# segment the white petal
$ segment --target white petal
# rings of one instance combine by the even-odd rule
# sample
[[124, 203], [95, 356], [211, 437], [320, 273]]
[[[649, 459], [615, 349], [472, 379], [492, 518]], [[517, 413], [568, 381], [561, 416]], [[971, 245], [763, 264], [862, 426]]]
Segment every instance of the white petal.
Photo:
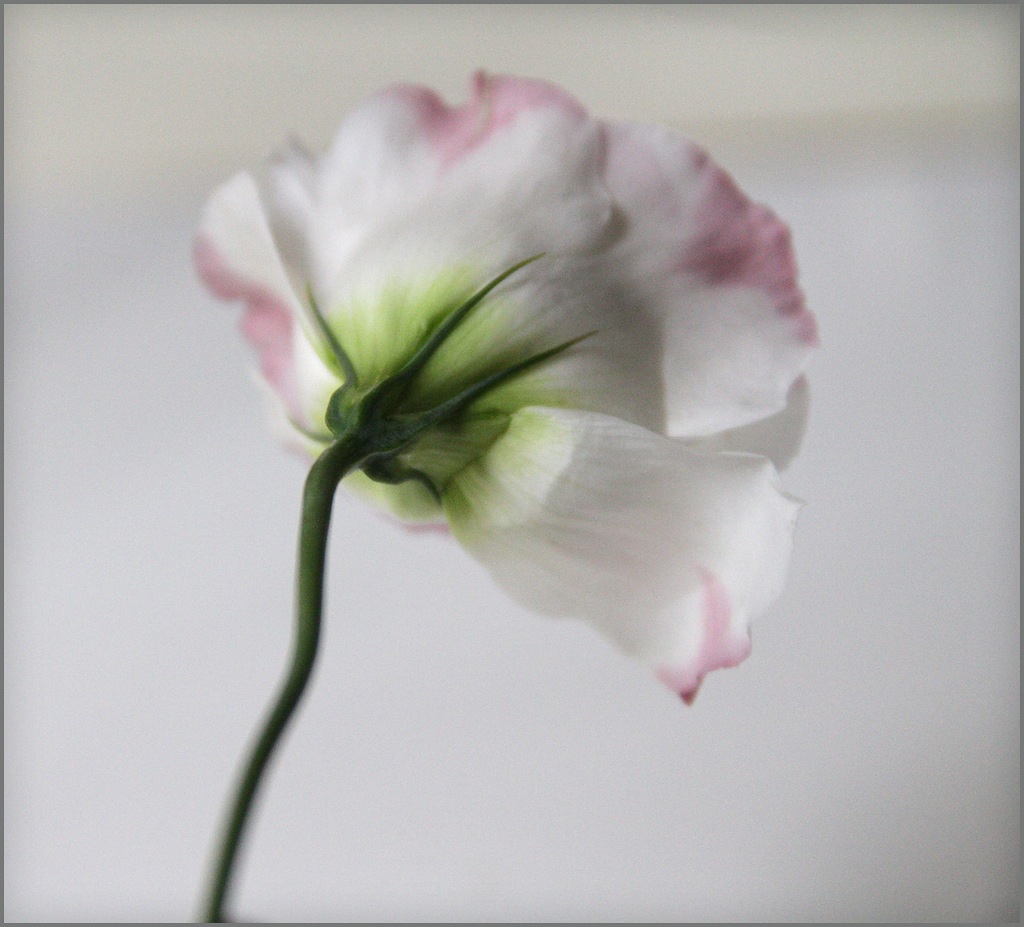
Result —
[[266, 379], [253, 373], [252, 379], [263, 402], [265, 420], [270, 433], [287, 450], [307, 460], [315, 458], [326, 447], [325, 442], [314, 440], [296, 426], [304, 423], [297, 420], [293, 412], [285, 406], [281, 396]]
[[309, 264], [309, 235], [316, 207], [318, 170], [315, 159], [296, 140], [291, 139], [270, 158], [263, 172], [257, 177], [261, 199], [264, 204], [275, 244], [295, 289], [301, 293], [313, 279], [312, 270]]
[[463, 107], [450, 108], [426, 88], [400, 87], [375, 96], [347, 117], [320, 168], [318, 210], [311, 239], [318, 275], [315, 284], [333, 311], [340, 304], [366, 303], [387, 281], [424, 279], [450, 268], [470, 268], [484, 279], [538, 252], [558, 254], [593, 245], [603, 233], [611, 214], [611, 201], [600, 174], [604, 143], [598, 126], [568, 97], [543, 83], [477, 76], [472, 100]]
[[747, 425], [693, 441], [690, 445], [704, 452], [731, 451], [760, 455], [769, 458], [780, 471], [788, 467], [799, 451], [808, 419], [810, 398], [807, 377], [799, 376], [790, 389], [785, 408], [776, 414]]
[[326, 398], [339, 380], [325, 368], [304, 331], [305, 311], [274, 237], [257, 185], [249, 174], [240, 173], [217, 189], [208, 201], [196, 237], [194, 254], [198, 272], [214, 295], [227, 300], [242, 300], [247, 308], [240, 323], [244, 334], [260, 355], [262, 376], [279, 396], [289, 418], [303, 427], [320, 428]]
[[458, 475], [445, 496], [446, 509], [457, 539], [491, 570], [499, 584], [529, 609], [555, 616], [574, 616], [592, 623], [624, 650], [652, 667], [680, 695], [690, 701], [707, 671], [739, 663], [749, 652], [748, 623], [771, 604], [782, 588], [798, 504], [778, 489], [775, 468], [764, 458], [740, 454], [701, 454], [683, 444], [605, 415], [531, 407], [515, 414], [508, 430], [484, 458]]
[[[495, 370], [582, 335], [597, 333], [582, 346], [516, 382], [517, 393], [533, 404], [573, 406], [607, 412], [659, 430], [664, 426], [659, 322], [630, 303], [631, 296], [580, 254], [598, 252], [613, 212], [602, 175], [603, 137], [600, 129], [570, 97], [543, 82], [477, 77], [471, 103], [451, 109], [426, 88], [398, 87], [372, 98], [348, 117], [316, 173], [307, 259], [319, 303], [362, 377], [369, 382], [394, 370], [433, 325], [471, 292], [514, 263], [541, 252], [546, 256], [504, 283], [447, 342], [416, 384], [417, 400], [426, 404]], [[290, 185], [300, 203], [305, 186], [297, 175]], [[284, 171], [298, 175], [305, 171], [302, 161]]]
[[210, 198], [203, 212], [197, 235], [197, 250], [204, 248], [213, 250], [218, 267], [199, 266], [205, 281], [215, 295], [238, 299], [237, 288], [262, 289], [283, 305], [295, 319], [301, 317], [303, 310], [292, 285], [273, 236], [256, 183], [249, 174], [239, 173], [219, 187]]
[[815, 319], [806, 309], [799, 289], [788, 229], [768, 210], [751, 202], [705, 153], [674, 133], [650, 125], [607, 125], [608, 151], [607, 182], [622, 211], [624, 234], [613, 252], [664, 327], [664, 374], [669, 433], [689, 437], [707, 435], [753, 422], [783, 410], [787, 393], [816, 342]]
[[423, 400], [513, 362], [578, 337], [595, 333], [587, 342], [517, 385], [521, 395], [529, 385], [528, 403], [600, 410], [657, 430], [664, 429], [661, 325], [598, 258], [610, 234], [613, 204], [603, 179], [603, 129], [569, 96], [543, 82], [477, 76], [471, 102], [452, 109], [426, 88], [400, 87], [374, 97], [346, 119], [320, 169], [320, 200], [311, 244], [317, 291], [339, 339], [370, 379], [391, 369], [443, 312], [513, 263], [543, 252], [544, 257], [503, 284], [444, 347], [418, 384]]
[[260, 355], [262, 376], [278, 393], [291, 416], [302, 419], [302, 407], [293, 354], [301, 308], [277, 249], [254, 180], [242, 172], [216, 189], [205, 207], [195, 241], [194, 256], [198, 271], [211, 292], [225, 300], [243, 300], [247, 306], [241, 324], [245, 336]]

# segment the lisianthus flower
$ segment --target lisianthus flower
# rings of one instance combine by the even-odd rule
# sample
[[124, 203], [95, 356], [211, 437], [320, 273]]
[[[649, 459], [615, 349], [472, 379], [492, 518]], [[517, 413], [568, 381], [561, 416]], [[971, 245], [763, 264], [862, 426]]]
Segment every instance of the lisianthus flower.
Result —
[[800, 294], [788, 229], [768, 210], [751, 202], [700, 148], [662, 127], [594, 120], [568, 93], [541, 81], [476, 74], [469, 103], [451, 108], [428, 88], [400, 85], [372, 97], [347, 115], [327, 153], [317, 159], [292, 142], [257, 177], [239, 173], [212, 194], [194, 247], [198, 269], [214, 295], [245, 302], [242, 330], [256, 349], [276, 428], [287, 444], [315, 456], [366, 397], [387, 395], [391, 421], [417, 422], [392, 453], [378, 455], [341, 484], [409, 525], [444, 525], [514, 599], [537, 612], [587, 620], [689, 702], [710, 670], [738, 665], [750, 652], [749, 622], [768, 607], [783, 587], [798, 503], [780, 489], [777, 471], [798, 449], [807, 408], [802, 369], [816, 339], [815, 323]]

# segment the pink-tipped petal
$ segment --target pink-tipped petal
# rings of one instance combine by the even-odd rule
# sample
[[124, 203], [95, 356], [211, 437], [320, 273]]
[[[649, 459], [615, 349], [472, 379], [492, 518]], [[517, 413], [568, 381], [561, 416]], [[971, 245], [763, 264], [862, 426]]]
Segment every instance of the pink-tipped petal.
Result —
[[750, 637], [745, 628], [736, 628], [733, 624], [733, 612], [728, 593], [720, 579], [710, 571], [701, 569], [703, 619], [699, 646], [688, 663], [683, 666], [660, 666], [655, 671], [658, 678], [689, 705], [694, 702], [705, 676], [713, 670], [736, 667], [749, 656], [751, 649]]
[[746, 455], [693, 453], [686, 445], [607, 416], [534, 407], [515, 414], [507, 432], [480, 462], [460, 473], [446, 496], [446, 507], [457, 539], [492, 572], [498, 582], [516, 599], [541, 614], [578, 617], [594, 625], [622, 649], [650, 666], [683, 698], [691, 701], [707, 672], [739, 664], [749, 653], [748, 623], [766, 609], [782, 589], [798, 505], [779, 490], [775, 470], [767, 460]]
[[278, 393], [291, 413], [299, 417], [301, 413], [293, 360], [293, 322], [290, 312], [281, 300], [263, 287], [241, 278], [227, 268], [213, 245], [204, 238], [196, 238], [193, 251], [194, 261], [200, 277], [213, 294], [222, 300], [242, 300], [246, 308], [240, 322], [240, 328], [248, 342], [259, 353], [261, 374]]
[[512, 124], [525, 113], [541, 110], [551, 110], [570, 120], [583, 121], [588, 118], [585, 108], [570, 95], [560, 88], [548, 82], [501, 75], [488, 75], [479, 70], [473, 77], [474, 92], [487, 112], [486, 129], [484, 137]]
[[288, 413], [296, 422], [307, 424], [302, 397], [302, 382], [295, 362], [301, 307], [271, 228], [257, 186], [250, 176], [240, 173], [217, 189], [207, 205], [193, 247], [194, 262], [199, 276], [212, 293], [220, 299], [242, 301], [246, 307], [240, 326], [246, 338], [259, 354], [261, 374], [280, 397]]
[[[530, 116], [550, 124], [543, 138], [518, 138], [519, 155], [515, 173], [542, 168], [556, 153], [571, 171], [577, 141], [573, 136], [597, 131], [580, 104], [565, 92], [547, 82], [492, 75], [479, 71], [472, 78], [468, 102], [452, 107], [430, 88], [407, 84], [394, 85], [369, 98], [345, 118], [320, 166], [320, 193], [323, 204], [354, 219], [380, 220], [382, 210], [407, 209], [425, 195], [443, 195], [452, 169]], [[500, 192], [504, 185], [497, 176], [498, 183], [495, 192]], [[477, 196], [486, 205], [488, 196]]]
[[398, 101], [415, 114], [419, 129], [437, 154], [440, 164], [446, 167], [456, 162], [478, 142], [483, 126], [483, 116], [479, 94], [475, 94], [471, 101], [460, 107], [451, 107], [432, 89], [416, 85], [397, 85], [384, 92], [391, 98]]
[[702, 178], [702, 188], [697, 202], [693, 240], [688, 243], [676, 266], [682, 274], [692, 274], [710, 285], [744, 287], [760, 290], [769, 296], [778, 314], [792, 319], [797, 336], [812, 348], [818, 343], [815, 317], [806, 309], [803, 295], [797, 283], [797, 270], [789, 228], [768, 209], [753, 202], [740, 190], [731, 176], [718, 166], [703, 151], [695, 150], [694, 161]]
[[613, 252], [645, 298], [645, 309], [660, 319], [665, 331], [662, 364], [669, 432], [675, 436], [700, 437], [749, 424], [780, 412], [817, 339], [815, 319], [806, 308], [797, 283], [795, 262], [788, 228], [767, 209], [751, 202], [706, 154], [678, 135], [655, 127], [616, 123], [605, 127], [607, 142], [606, 181], [622, 211], [623, 234]]
[[479, 69], [471, 79], [469, 100], [461, 106], [450, 106], [431, 89], [416, 85], [397, 85], [385, 91], [386, 96], [401, 102], [414, 112], [420, 129], [438, 156], [441, 167], [447, 168], [456, 163], [472, 150], [486, 143], [493, 134], [512, 124], [522, 115], [533, 110], [550, 109], [575, 119], [585, 120], [586, 112], [576, 100], [555, 85], [546, 82], [499, 75], [490, 75]]
[[[605, 237], [614, 207], [601, 175], [603, 140], [599, 126], [567, 95], [546, 83], [477, 75], [471, 100], [453, 108], [427, 88], [401, 85], [370, 98], [346, 118], [318, 169], [319, 196], [309, 243], [315, 288], [325, 304], [338, 307], [339, 318], [351, 313], [357, 328], [374, 326], [373, 316], [391, 292], [469, 269], [478, 285], [525, 258], [542, 253], [549, 257], [543, 270], [533, 266], [503, 288], [506, 293], [531, 276], [555, 274], [558, 261], [593, 252]], [[549, 303], [521, 305], [527, 314], [556, 320], [567, 301], [577, 296], [574, 280], [568, 291], [559, 280], [556, 307]], [[512, 327], [526, 329], [532, 320], [519, 317]]]
[[426, 523], [402, 522], [394, 519], [400, 526], [411, 534], [424, 535], [430, 535], [450, 537], [451, 533], [450, 526], [446, 523]]

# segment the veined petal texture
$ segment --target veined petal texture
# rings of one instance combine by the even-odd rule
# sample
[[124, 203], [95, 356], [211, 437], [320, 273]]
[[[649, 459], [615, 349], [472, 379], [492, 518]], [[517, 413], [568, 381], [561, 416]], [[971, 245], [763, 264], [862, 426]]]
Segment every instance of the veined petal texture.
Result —
[[445, 500], [456, 538], [490, 570], [499, 584], [525, 606], [548, 615], [578, 617], [591, 623], [627, 652], [646, 663], [683, 696], [691, 699], [707, 671], [739, 663], [749, 653], [749, 620], [768, 606], [782, 588], [799, 504], [780, 490], [774, 466], [765, 458], [747, 454], [698, 452], [681, 442], [602, 414], [530, 407], [515, 414], [509, 428], [488, 453], [457, 476]]

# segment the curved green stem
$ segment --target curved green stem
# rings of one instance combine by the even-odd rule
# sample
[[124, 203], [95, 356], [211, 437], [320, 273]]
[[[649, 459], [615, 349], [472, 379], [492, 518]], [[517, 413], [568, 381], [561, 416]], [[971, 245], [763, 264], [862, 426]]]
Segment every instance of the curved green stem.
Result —
[[229, 815], [226, 820], [202, 918], [207, 923], [226, 922], [225, 904], [236, 860], [251, 809], [265, 770], [307, 686], [316, 658], [320, 633], [327, 540], [334, 494], [339, 481], [360, 462], [362, 455], [353, 441], [342, 439], [328, 447], [313, 464], [305, 482], [299, 538], [296, 592], [296, 625], [292, 660], [279, 692], [257, 736], [238, 782]]

